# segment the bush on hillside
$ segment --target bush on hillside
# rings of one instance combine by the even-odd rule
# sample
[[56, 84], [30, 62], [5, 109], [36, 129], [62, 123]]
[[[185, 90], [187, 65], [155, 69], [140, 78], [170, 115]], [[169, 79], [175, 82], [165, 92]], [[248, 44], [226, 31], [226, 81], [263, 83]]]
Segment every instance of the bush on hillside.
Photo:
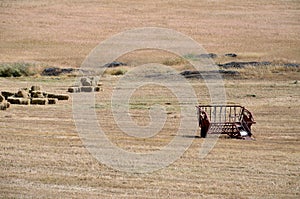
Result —
[[0, 63], [0, 77], [14, 77], [27, 76], [31, 76], [36, 74], [37, 73], [33, 71], [32, 68], [33, 65], [28, 63]]

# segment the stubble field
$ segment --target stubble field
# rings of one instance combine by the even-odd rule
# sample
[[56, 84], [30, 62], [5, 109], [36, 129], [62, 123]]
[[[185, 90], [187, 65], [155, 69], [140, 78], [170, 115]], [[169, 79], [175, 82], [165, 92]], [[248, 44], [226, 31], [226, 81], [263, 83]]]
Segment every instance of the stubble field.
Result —
[[[73, 118], [72, 105], [73, 93], [70, 100], [53, 105], [41, 106], [12, 105], [8, 110], [0, 112], [0, 197], [5, 198], [299, 198], [300, 190], [300, 149], [299, 144], [300, 80], [299, 69], [286, 70], [281, 67], [269, 66], [273, 67], [239, 69], [241, 76], [232, 78], [228, 77], [224, 78], [227, 103], [237, 103], [245, 106], [252, 112], [257, 123], [253, 127], [254, 141], [249, 141], [220, 138], [210, 153], [203, 159], [199, 158], [199, 151], [204, 140], [188, 136], [184, 139], [193, 139], [192, 144], [185, 153], [169, 166], [151, 173], [141, 174], [132, 174], [115, 170], [99, 162], [88, 152], [79, 136]], [[172, 28], [190, 36], [203, 45], [207, 51], [222, 54], [233, 52], [239, 55], [234, 61], [267, 61], [299, 63], [300, 4], [296, 1], [224, 1], [181, 1], [177, 2], [153, 1], [146, 3], [135, 1], [75, 1], [1, 1], [0, 62], [28, 62], [63, 67], [79, 67], [86, 56], [99, 42], [119, 32], [136, 27], [153, 26]], [[95, 109], [99, 122], [112, 142], [117, 146], [131, 152], [148, 152], [160, 149], [173, 139], [180, 119], [180, 112], [168, 91], [162, 88], [149, 87], [137, 92], [131, 104], [131, 113], [134, 121], [141, 125], [149, 124], [148, 109], [151, 104], [145, 96], [157, 93], [157, 103], [167, 106], [168, 119], [163, 130], [153, 138], [145, 139], [135, 139], [122, 133], [114, 121], [110, 109], [111, 96], [115, 85], [122, 76], [114, 76], [107, 74], [101, 78], [104, 90], [95, 94], [96, 102]], [[0, 78], [0, 90], [16, 91], [20, 88], [41, 85], [44, 90], [57, 93], [66, 93], [68, 87], [74, 83], [74, 76], [46, 77], [37, 75], [33, 77]], [[144, 51], [131, 54], [119, 59], [135, 66], [142, 63], [153, 62], [163, 62], [171, 55]], [[203, 80], [191, 79], [188, 80], [195, 90], [200, 103], [209, 103], [209, 94]], [[231, 61], [231, 58], [221, 58], [218, 62]], [[174, 68], [181, 69], [186, 66], [178, 66], [174, 63]]]

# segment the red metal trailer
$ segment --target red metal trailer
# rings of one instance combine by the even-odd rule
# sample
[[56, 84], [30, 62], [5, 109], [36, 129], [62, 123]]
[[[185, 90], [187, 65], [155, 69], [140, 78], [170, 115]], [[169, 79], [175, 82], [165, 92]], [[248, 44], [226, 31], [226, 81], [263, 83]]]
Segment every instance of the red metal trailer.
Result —
[[252, 139], [251, 125], [256, 123], [251, 112], [242, 106], [236, 105], [196, 105], [199, 125], [201, 129], [201, 137], [205, 138], [207, 134], [226, 134], [232, 138], [245, 139]]

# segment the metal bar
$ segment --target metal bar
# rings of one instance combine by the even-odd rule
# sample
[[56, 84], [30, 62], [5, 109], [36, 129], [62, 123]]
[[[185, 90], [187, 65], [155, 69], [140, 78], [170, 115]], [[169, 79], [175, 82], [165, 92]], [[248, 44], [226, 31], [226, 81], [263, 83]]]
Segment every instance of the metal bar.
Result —
[[201, 107], [227, 107], [225, 106], [232, 107], [238, 107], [242, 108], [242, 106], [238, 105], [201, 105]]
[[236, 107], [234, 107], [234, 122], [236, 122]]
[[225, 107], [225, 123], [226, 121], [227, 109], [227, 107]]
[[198, 122], [198, 126], [201, 127], [200, 114], [200, 106], [198, 106], [197, 109]]
[[228, 107], [230, 108], [229, 111], [229, 122], [231, 122], [231, 111], [232, 107]]
[[221, 122], [223, 123], [217, 122], [212, 122], [209, 124], [216, 124], [225, 125], [223, 124], [228, 125], [232, 125], [236, 123], [234, 122], [229, 122], [231, 123], [227, 122]]
[[220, 122], [222, 122], [222, 107], [220, 107], [220, 114], [219, 119], [220, 117]]
[[244, 107], [241, 107], [241, 111], [239, 121], [243, 120], [242, 119], [242, 118], [244, 111]]
[[214, 114], [214, 120], [216, 123], [216, 111], [217, 113], [216, 109], [216, 105], [214, 108], [214, 112], [213, 110]]

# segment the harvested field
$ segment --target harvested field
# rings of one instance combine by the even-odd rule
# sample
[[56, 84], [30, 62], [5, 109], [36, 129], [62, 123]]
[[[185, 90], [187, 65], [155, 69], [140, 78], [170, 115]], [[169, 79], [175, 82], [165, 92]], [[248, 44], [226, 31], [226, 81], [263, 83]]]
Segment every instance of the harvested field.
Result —
[[[256, 0], [252, 1], [214, 0], [200, 1], [190, 0], [173, 2], [155, 0], [150, 2], [134, 1], [86, 1], [80, 0], [60, 1], [2, 0], [0, 4], [1, 28], [0, 47], [0, 61], [6, 68], [0, 71], [0, 91], [6, 99], [10, 97], [21, 88], [29, 88], [33, 85], [47, 90], [48, 106], [11, 104], [7, 110], [0, 110], [0, 198], [300, 198], [300, 192], [300, 115], [300, 69], [292, 64], [300, 64], [300, 20], [300, 3], [296, 1], [286, 1], [276, 0], [266, 1]], [[148, 153], [162, 149], [175, 137], [181, 117], [179, 104], [174, 95], [167, 88], [151, 85], [137, 89], [130, 100], [130, 114], [132, 121], [143, 127], [151, 122], [149, 115], [151, 105], [158, 104], [165, 107], [166, 123], [159, 133], [149, 138], [137, 138], [124, 134], [114, 120], [111, 108], [111, 99], [116, 85], [126, 72], [141, 64], [153, 62], [168, 65], [181, 72], [192, 70], [188, 64], [172, 54], [156, 50], [148, 50], [133, 52], [120, 57], [116, 61], [128, 64], [108, 69], [100, 81], [99, 87], [73, 87], [76, 82], [72, 71], [76, 72], [87, 55], [98, 43], [120, 32], [134, 28], [151, 26], [170, 28], [188, 35], [201, 44], [207, 51], [219, 55], [213, 59], [222, 66], [227, 104], [239, 104], [245, 106], [252, 112], [257, 123], [252, 126], [255, 141], [247, 141], [220, 137], [210, 153], [204, 158], [199, 158], [199, 151], [205, 140], [188, 135], [182, 137], [192, 141], [191, 146], [175, 162], [157, 171], [143, 174], [123, 172], [112, 168], [96, 160], [87, 149], [76, 128], [73, 112], [74, 95], [95, 96], [95, 106], [82, 107], [95, 112], [98, 122], [108, 138], [115, 146], [133, 153]], [[203, 79], [190, 78], [186, 79], [195, 90], [199, 103], [206, 104], [210, 102], [209, 92]], [[274, 63], [270, 65], [238, 67], [232, 73], [225, 63], [243, 63], [247, 62]], [[44, 93], [36, 92], [36, 100], [43, 100]], [[37, 75], [49, 67], [49, 76]], [[74, 92], [79, 89], [97, 92]], [[23, 66], [27, 66], [26, 71], [20, 71]], [[285, 68], [282, 63], [293, 66]], [[199, 129], [195, 129], [195, 133], [200, 134]], [[186, 104], [193, 107], [198, 104]]]
[[65, 1], [53, 0], [45, 2], [41, 0], [31, 1], [18, 1], [2, 0], [0, 6], [1, 27], [0, 50], [0, 61], [8, 62], [23, 61], [46, 63], [52, 65], [79, 66], [87, 54], [101, 41], [108, 38], [117, 33], [139, 27], [164, 27], [174, 29], [191, 37], [204, 46], [207, 51], [220, 54], [231, 53], [241, 54], [240, 59], [247, 61], [253, 61], [260, 60], [265, 61], [282, 60], [300, 62], [300, 42], [298, 37], [300, 30], [299, 20], [300, 16], [299, 12], [300, 6], [298, 1], [292, 1], [272, 0], [267, 2], [259, 0], [250, 1], [220, 0], [205, 0], [201, 1], [189, 0], [177, 2], [172, 2], [156, 0], [147, 3], [138, 1], [110, 1], [106, 0], [101, 2], [77, 0]]
[[[69, 100], [50, 106], [13, 106], [4, 112], [0, 112], [1, 122], [1, 166], [1, 195], [7, 197], [60, 197], [91, 198], [118, 196], [118, 197], [169, 198], [187, 197], [192, 198], [202, 197], [215, 198], [239, 198], [258, 197], [295, 198], [299, 197], [299, 138], [300, 128], [298, 122], [299, 118], [300, 86], [289, 80], [254, 80], [226, 80], [226, 90], [229, 103], [233, 101], [247, 106], [254, 114], [257, 124], [253, 126], [256, 141], [246, 141], [220, 138], [213, 149], [206, 158], [200, 159], [198, 155], [203, 139], [195, 139], [189, 149], [175, 162], [169, 166], [153, 173], [143, 174], [130, 174], [114, 170], [96, 161], [86, 149], [77, 133], [72, 115], [72, 104]], [[113, 143], [126, 150], [136, 152], [147, 152], [160, 149], [172, 139], [178, 127], [178, 113], [176, 108], [171, 107], [168, 120], [163, 131], [153, 138], [142, 140], [137, 140], [122, 133], [116, 126], [109, 110], [110, 98], [113, 85], [118, 79], [108, 77], [102, 80], [104, 91], [96, 94], [96, 112], [100, 123]], [[141, 125], [147, 123], [148, 118], [143, 116], [147, 113], [147, 101], [138, 104], [140, 94], [148, 95], [152, 88], [147, 88], [134, 96], [131, 109], [134, 120]], [[65, 80], [56, 80], [52, 82], [43, 83], [44, 79], [38, 79], [44, 88], [46, 84], [50, 90], [66, 90], [67, 86]], [[194, 80], [190, 80], [199, 95], [199, 100], [203, 102], [209, 97], [204, 83]], [[25, 82], [5, 79], [0, 79], [2, 85], [11, 85], [19, 87]], [[161, 104], [165, 104], [165, 98], [160, 98]], [[170, 95], [162, 90], [160, 95]]]

